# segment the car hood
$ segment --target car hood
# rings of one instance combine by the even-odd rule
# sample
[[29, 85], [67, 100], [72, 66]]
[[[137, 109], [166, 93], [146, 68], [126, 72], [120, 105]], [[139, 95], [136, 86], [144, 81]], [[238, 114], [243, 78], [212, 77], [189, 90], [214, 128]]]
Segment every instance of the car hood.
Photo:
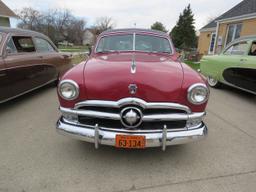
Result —
[[[115, 101], [127, 97], [133, 97], [140, 98], [146, 101], [159, 101], [178, 102], [183, 80], [183, 72], [182, 65], [178, 62], [171, 59], [171, 57], [164, 55], [149, 53], [141, 53], [136, 52], [132, 53], [121, 53], [99, 54], [90, 58], [85, 65], [84, 70], [84, 75], [85, 93], [88, 99], [111, 100]], [[131, 94], [129, 88], [132, 83], [138, 88], [135, 94]], [[136, 67], [136, 73], [131, 73], [131, 67], [134, 60]]]

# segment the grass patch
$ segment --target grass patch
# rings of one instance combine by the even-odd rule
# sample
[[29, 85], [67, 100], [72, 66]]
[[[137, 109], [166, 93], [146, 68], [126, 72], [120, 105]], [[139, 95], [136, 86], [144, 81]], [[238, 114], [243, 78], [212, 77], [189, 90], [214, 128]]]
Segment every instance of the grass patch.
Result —
[[88, 57], [84, 54], [76, 54], [78, 55], [74, 55], [72, 58], [72, 62], [71, 60], [72, 64], [77, 64], [81, 63], [81, 62], [86, 60], [87, 58]]
[[86, 46], [71, 46], [73, 47], [69, 46], [62, 46], [62, 45], [58, 47], [59, 50], [63, 52], [84, 52], [88, 51], [88, 47]]
[[201, 69], [200, 68], [200, 63], [199, 62], [185, 61], [185, 63], [195, 70]]

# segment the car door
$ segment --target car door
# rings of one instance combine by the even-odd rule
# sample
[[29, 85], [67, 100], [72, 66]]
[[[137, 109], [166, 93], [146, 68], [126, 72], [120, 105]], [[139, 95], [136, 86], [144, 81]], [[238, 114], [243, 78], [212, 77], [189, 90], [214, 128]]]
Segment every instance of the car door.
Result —
[[9, 87], [10, 91], [10, 97], [14, 97], [29, 91], [37, 87], [42, 85], [42, 81], [41, 81], [40, 77], [42, 77], [44, 73], [44, 68], [42, 65], [42, 60], [41, 56], [36, 53], [34, 45], [31, 36], [23, 36], [13, 35], [8, 38], [5, 48], [5, 53], [4, 62], [6, 67], [7, 79], [8, 77], [7, 83]]
[[66, 71], [70, 68], [72, 67], [71, 62], [71, 56], [73, 55], [66, 53], [60, 53], [50, 40], [40, 37], [34, 37], [34, 40], [36, 47], [37, 52], [42, 56], [44, 64], [56, 69], [57, 76], [60, 76]]
[[[1, 50], [0, 57], [0, 88], [1, 92], [0, 93], [0, 103], [4, 101], [10, 97], [10, 91], [9, 89], [7, 76], [5, 64], [3, 58], [3, 54]], [[1, 33], [0, 34], [0, 47], [2, 51], [3, 43], [3, 42], [5, 38], [5, 34]]]
[[0, 57], [0, 87], [1, 91], [0, 96], [0, 103], [8, 99], [11, 95], [8, 84], [8, 81], [5, 65], [2, 57]]
[[250, 41], [249, 45], [249, 49], [246, 55], [241, 62], [240, 68], [237, 69], [237, 74], [239, 74], [239, 79], [238, 86], [249, 91], [256, 93], [256, 41]]
[[248, 50], [248, 46], [249, 46], [247, 41], [240, 41], [242, 42], [237, 42], [228, 47], [220, 56], [219, 60], [220, 70], [220, 79], [225, 82], [231, 84], [235, 86], [238, 86], [238, 82], [240, 81], [242, 77], [240, 75], [239, 77], [239, 72], [242, 66], [242, 65], [246, 59], [246, 54]]

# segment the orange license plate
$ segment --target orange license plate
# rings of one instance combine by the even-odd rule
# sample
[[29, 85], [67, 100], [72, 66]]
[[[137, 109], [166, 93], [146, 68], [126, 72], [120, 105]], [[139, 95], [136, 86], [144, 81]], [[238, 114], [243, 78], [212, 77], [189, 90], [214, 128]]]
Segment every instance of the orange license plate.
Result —
[[145, 136], [140, 136], [124, 135], [116, 135], [116, 137], [115, 142], [116, 140], [115, 146], [118, 148], [136, 148], [140, 149], [141, 148], [145, 148], [145, 144], [146, 142]]

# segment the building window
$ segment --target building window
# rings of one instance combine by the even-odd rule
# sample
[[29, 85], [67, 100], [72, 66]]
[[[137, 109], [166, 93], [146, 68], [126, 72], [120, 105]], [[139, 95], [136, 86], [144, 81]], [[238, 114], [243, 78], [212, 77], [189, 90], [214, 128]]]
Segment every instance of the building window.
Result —
[[210, 44], [208, 52], [208, 54], [213, 54], [214, 52], [214, 48], [216, 36], [216, 35], [215, 31], [214, 33], [211, 33], [211, 37]]
[[228, 30], [227, 34], [226, 41], [225, 45], [227, 45], [232, 41], [240, 37], [240, 35], [242, 28], [242, 24], [240, 23], [238, 24], [231, 24], [228, 26]]

